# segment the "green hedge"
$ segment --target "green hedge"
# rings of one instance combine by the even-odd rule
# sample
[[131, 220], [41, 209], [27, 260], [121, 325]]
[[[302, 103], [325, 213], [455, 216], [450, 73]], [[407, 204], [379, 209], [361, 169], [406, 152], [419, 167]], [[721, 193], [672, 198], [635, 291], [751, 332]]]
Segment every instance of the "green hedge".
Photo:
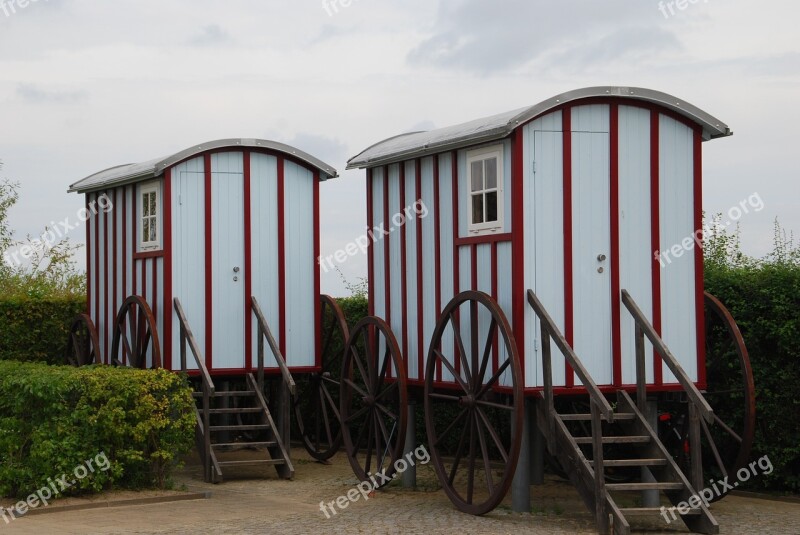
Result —
[[135, 488], [166, 487], [180, 456], [191, 450], [194, 440], [193, 402], [187, 381], [183, 376], [163, 370], [148, 371], [100, 366], [78, 368], [6, 361], [0, 363], [0, 462], [0, 495], [22, 497], [48, 484], [48, 478], [55, 479], [62, 474], [71, 475], [76, 467], [103, 454], [109, 460], [109, 468], [80, 480], [65, 493], [88, 492], [114, 487]]
[[66, 344], [70, 320], [77, 314], [86, 310], [86, 296], [67, 296], [42, 297], [16, 296], [0, 298], [0, 360], [10, 360], [40, 362], [58, 364], [63, 362], [63, 354]]
[[[752, 458], [767, 454], [775, 468], [773, 472], [758, 479], [756, 483], [772, 490], [800, 492], [800, 397], [797, 392], [800, 381], [800, 267], [787, 263], [763, 263], [734, 266], [712, 264], [707, 267], [705, 274], [707, 290], [718, 297], [730, 310], [742, 332], [750, 355], [756, 389], [757, 417], [756, 441]], [[724, 409], [734, 410], [738, 407], [731, 406]]]

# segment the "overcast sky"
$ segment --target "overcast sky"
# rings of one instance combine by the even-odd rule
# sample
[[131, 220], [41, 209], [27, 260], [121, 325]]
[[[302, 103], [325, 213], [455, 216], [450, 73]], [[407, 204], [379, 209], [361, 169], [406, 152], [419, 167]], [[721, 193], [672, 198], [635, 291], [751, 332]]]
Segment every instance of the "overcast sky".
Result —
[[[723, 212], [757, 192], [765, 203], [762, 211], [741, 217], [743, 244], [747, 253], [761, 256], [771, 249], [773, 220], [777, 217], [784, 227], [800, 232], [797, 125], [800, 121], [800, 39], [797, 32], [800, 4], [796, 1], [697, 0], [659, 9], [659, 0], [409, 0], [403, 1], [347, 0], [225, 0], [39, 0], [21, 8], [10, 0], [0, 0], [0, 157], [5, 165], [0, 176], [22, 183], [21, 199], [11, 216], [19, 235], [40, 233], [45, 225], [74, 215], [83, 203], [79, 195], [65, 193], [69, 184], [100, 169], [170, 154], [201, 142], [228, 137], [259, 137], [290, 143], [334, 165], [343, 176], [322, 186], [323, 255], [332, 253], [363, 232], [366, 217], [364, 171], [344, 172], [346, 160], [371, 144], [401, 132], [445, 126], [534, 104], [566, 90], [595, 85], [644, 86], [673, 94], [728, 122], [736, 135], [704, 144], [704, 208], [708, 213]], [[366, 275], [366, 257], [357, 256], [341, 266], [350, 283]], [[347, 294], [339, 274], [323, 274], [323, 292]], [[71, 237], [82, 244], [82, 228]]]

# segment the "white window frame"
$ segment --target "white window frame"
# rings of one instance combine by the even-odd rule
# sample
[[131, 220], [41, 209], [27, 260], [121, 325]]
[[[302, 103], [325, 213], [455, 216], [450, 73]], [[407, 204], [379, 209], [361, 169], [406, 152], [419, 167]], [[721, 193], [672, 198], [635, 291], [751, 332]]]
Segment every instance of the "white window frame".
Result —
[[[495, 145], [468, 151], [466, 157], [467, 181], [466, 180], [468, 229], [470, 234], [477, 235], [497, 233], [504, 228], [504, 145]], [[479, 223], [473, 223], [473, 218], [472, 163], [476, 161], [483, 161], [495, 157], [497, 164], [497, 220]], [[481, 194], [492, 190], [482, 189]], [[486, 212], [486, 206], [484, 201], [484, 215]]]
[[[137, 205], [137, 232], [140, 252], [153, 251], [161, 249], [163, 225], [163, 214], [161, 188], [160, 180], [141, 184], [138, 189]], [[144, 194], [155, 193], [156, 199], [156, 214], [147, 217], [155, 218], [156, 223], [156, 236], [154, 241], [144, 241], [144, 202], [143, 200]]]

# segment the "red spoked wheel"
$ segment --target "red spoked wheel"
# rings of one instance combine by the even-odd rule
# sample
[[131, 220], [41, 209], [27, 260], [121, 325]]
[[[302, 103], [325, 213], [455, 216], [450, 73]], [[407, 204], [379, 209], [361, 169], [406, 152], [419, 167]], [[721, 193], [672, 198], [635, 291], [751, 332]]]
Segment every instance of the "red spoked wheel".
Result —
[[402, 457], [405, 440], [407, 417], [407, 378], [405, 365], [396, 340], [388, 324], [378, 317], [366, 317], [358, 323], [351, 334], [346, 347], [341, 377], [340, 409], [343, 439], [348, 459], [355, 474], [362, 481], [372, 480], [374, 485], [380, 487], [392, 480], [396, 473], [396, 461]]
[[115, 320], [112, 346], [111, 363], [117, 366], [128, 366], [143, 369], [147, 368], [149, 353], [151, 358], [150, 368], [158, 368], [162, 367], [160, 345], [155, 318], [148, 304], [142, 297], [134, 295], [127, 298], [121, 307]]
[[[705, 292], [706, 311], [714, 314], [706, 314], [706, 367], [707, 387], [704, 394], [714, 411], [714, 425], [709, 427], [704, 420], [700, 420], [703, 431], [703, 456], [704, 476], [707, 483], [712, 479], [719, 479], [726, 476], [734, 477], [738, 470], [749, 464], [755, 435], [756, 412], [754, 379], [748, 352], [741, 332], [729, 310], [712, 294]], [[725, 492], [714, 499], [725, 497]]]
[[294, 406], [296, 419], [304, 445], [309, 454], [317, 460], [324, 461], [330, 458], [340, 449], [342, 442], [340, 407], [340, 377], [345, 349], [349, 334], [348, 326], [343, 311], [337, 302], [330, 296], [321, 295], [320, 331], [322, 342], [321, 367], [319, 372], [307, 374], [307, 399], [296, 400]]
[[65, 360], [69, 365], [76, 366], [81, 366], [102, 363], [98, 333], [94, 324], [90, 317], [86, 314], [78, 314], [72, 321], [69, 332], [69, 338], [65, 352]]
[[458, 295], [446, 306], [436, 326], [428, 354], [425, 378], [425, 419], [432, 463], [444, 490], [454, 505], [463, 512], [480, 515], [490, 512], [504, 499], [511, 485], [521, 449], [524, 412], [523, 386], [520, 360], [511, 328], [502, 310], [493, 298], [483, 292], [469, 291]]

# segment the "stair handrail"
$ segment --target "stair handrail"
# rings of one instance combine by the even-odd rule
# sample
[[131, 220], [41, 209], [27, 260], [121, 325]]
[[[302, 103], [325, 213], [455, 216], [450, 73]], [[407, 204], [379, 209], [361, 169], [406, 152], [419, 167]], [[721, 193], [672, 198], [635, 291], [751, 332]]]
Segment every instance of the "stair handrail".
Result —
[[[534, 292], [529, 289], [527, 294], [529, 303], [541, 321], [543, 359], [550, 360], [550, 350], [549, 345], [551, 337], [588, 392], [590, 397], [597, 405], [601, 413], [609, 422], [613, 422], [613, 409], [584, 366], [581, 360], [569, 344]], [[553, 388], [552, 383], [552, 367], [548, 366], [549, 370], [545, 371], [545, 387], [551, 397]]]
[[210, 398], [215, 395], [215, 387], [204, 361], [203, 357], [187, 319], [179, 299], [175, 297], [173, 301], [175, 310], [179, 321], [180, 331], [180, 353], [181, 371], [187, 373], [187, 342], [199, 370], [202, 387], [202, 432], [204, 443], [203, 457], [206, 480], [210, 480], [211, 470], [210, 413]]
[[635, 336], [637, 390], [637, 405], [643, 414], [647, 413], [645, 404], [647, 392], [644, 343], [644, 336], [648, 338], [656, 351], [680, 384], [695, 408], [707, 423], [713, 423], [714, 419], [713, 410], [697, 387], [691, 380], [665, 343], [626, 289], [621, 289], [621, 300], [633, 318], [636, 326]]
[[258, 386], [263, 392], [264, 380], [264, 340], [266, 339], [272, 353], [282, 374], [283, 381], [293, 399], [296, 395], [296, 385], [279, 347], [274, 337], [255, 296], [251, 296], [251, 308], [257, 320], [258, 326], [258, 363], [257, 368]]

